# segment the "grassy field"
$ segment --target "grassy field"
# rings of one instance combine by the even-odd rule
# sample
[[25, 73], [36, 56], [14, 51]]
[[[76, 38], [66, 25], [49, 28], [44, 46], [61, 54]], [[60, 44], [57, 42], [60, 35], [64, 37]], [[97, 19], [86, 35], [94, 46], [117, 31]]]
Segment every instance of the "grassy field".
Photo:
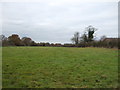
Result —
[[2, 82], [3, 84], [3, 88], [19, 88], [23, 87], [36, 88], [110, 88], [114, 87], [113, 88], [117, 87], [118, 83], [117, 81], [118, 79], [118, 51], [115, 49], [95, 48], [77, 48], [57, 47], [3, 47], [2, 56], [3, 74], [2, 72], [3, 78]]

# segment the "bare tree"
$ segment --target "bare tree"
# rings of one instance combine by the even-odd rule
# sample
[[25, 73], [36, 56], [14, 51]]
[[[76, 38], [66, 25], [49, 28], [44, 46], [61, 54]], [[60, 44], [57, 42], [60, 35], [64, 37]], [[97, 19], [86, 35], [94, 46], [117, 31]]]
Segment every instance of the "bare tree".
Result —
[[81, 40], [79, 41], [84, 42], [88, 42], [88, 38], [86, 34], [84, 33], [80, 38]]
[[5, 37], [5, 35], [0, 35], [0, 47], [1, 45], [4, 46], [8, 46], [8, 39], [9, 38]]
[[77, 45], [77, 43], [78, 45], [80, 40], [79, 33], [80, 32], [75, 32], [74, 36], [71, 40], [73, 43]]

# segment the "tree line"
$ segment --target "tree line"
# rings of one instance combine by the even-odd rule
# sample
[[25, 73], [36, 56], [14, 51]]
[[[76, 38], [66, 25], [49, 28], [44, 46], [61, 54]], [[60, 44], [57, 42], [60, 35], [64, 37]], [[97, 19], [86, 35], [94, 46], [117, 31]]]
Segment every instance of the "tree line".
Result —
[[37, 43], [34, 41], [29, 37], [24, 37], [20, 39], [19, 35], [15, 34], [10, 35], [12, 36], [7, 37], [4, 35], [0, 35], [0, 42], [2, 45], [3, 46], [62, 46], [62, 44], [60, 43], [54, 43], [56, 44], [52, 43], [48, 43], [50, 42], [45, 43], [43, 42]]
[[97, 30], [96, 28], [92, 26], [89, 26], [85, 28], [85, 30], [84, 34], [80, 35], [82, 36], [80, 38], [79, 32], [75, 32], [74, 36], [71, 38], [72, 42], [78, 47], [99, 47], [114, 48], [120, 48], [120, 39], [118, 38], [108, 38], [104, 35], [99, 39], [101, 40], [95, 40], [95, 35], [94, 35]]
[[37, 43], [30, 38], [31, 37], [26, 37], [20, 38], [19, 35], [15, 34], [10, 35], [12, 36], [7, 37], [4, 35], [0, 35], [0, 42], [2, 45], [3, 46], [46, 46], [61, 47], [101, 47], [112, 48], [116, 48], [120, 47], [119, 42], [120, 44], [120, 40], [117, 38], [107, 38], [106, 36], [102, 36], [100, 40], [95, 40], [95, 35], [94, 35], [97, 30], [97, 29], [92, 26], [89, 26], [85, 28], [85, 31], [80, 37], [80, 33], [79, 32], [75, 32], [72, 38], [71, 39], [72, 43], [60, 44], [62, 43], [48, 43], [50, 42], [45, 43], [43, 42]]

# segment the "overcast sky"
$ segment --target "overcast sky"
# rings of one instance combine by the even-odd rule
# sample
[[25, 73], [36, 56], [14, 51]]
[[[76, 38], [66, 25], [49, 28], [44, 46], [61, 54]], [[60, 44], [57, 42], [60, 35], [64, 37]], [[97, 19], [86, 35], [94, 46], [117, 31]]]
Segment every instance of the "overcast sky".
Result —
[[68, 43], [72, 42], [70, 40], [70, 39], [76, 31], [80, 32], [80, 35], [84, 33], [86, 27], [90, 25], [98, 29], [95, 34], [97, 38], [102, 37], [100, 36], [105, 35], [108, 37], [117, 37], [118, 35], [118, 3], [116, 2], [74, 2], [74, 0], [70, 1], [71, 2], [64, 0], [55, 0], [57, 1], [51, 0], [49, 1], [45, 0], [41, 0], [41, 2], [29, 2], [25, 3], [23, 2], [19, 3], [11, 2], [6, 2], [2, 3], [2, 32], [5, 36], [9, 36], [12, 34], [17, 34], [21, 37], [28, 36], [26, 37], [31, 37], [34, 41], [39, 42]]

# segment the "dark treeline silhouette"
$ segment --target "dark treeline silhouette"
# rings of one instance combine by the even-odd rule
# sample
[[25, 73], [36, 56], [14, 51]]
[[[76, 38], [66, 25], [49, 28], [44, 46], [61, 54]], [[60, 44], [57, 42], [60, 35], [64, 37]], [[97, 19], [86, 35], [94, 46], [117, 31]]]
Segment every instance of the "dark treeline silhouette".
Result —
[[45, 46], [60, 47], [98, 47], [113, 48], [119, 48], [120, 50], [120, 39], [116, 38], [108, 38], [105, 36], [103, 36], [99, 39], [101, 40], [95, 40], [95, 38], [94, 34], [97, 29], [92, 26], [88, 26], [85, 31], [84, 34], [81, 35], [81, 38], [79, 32], [75, 32], [74, 36], [71, 39], [71, 41], [74, 43], [68, 43], [64, 44], [58, 43], [48, 43], [50, 42], [45, 43], [43, 42], [37, 43], [30, 38], [31, 37], [26, 37], [20, 38], [19, 35], [15, 34], [10, 35], [12, 36], [6, 37], [4, 36], [6, 35], [0, 35], [0, 44], [3, 46]]

